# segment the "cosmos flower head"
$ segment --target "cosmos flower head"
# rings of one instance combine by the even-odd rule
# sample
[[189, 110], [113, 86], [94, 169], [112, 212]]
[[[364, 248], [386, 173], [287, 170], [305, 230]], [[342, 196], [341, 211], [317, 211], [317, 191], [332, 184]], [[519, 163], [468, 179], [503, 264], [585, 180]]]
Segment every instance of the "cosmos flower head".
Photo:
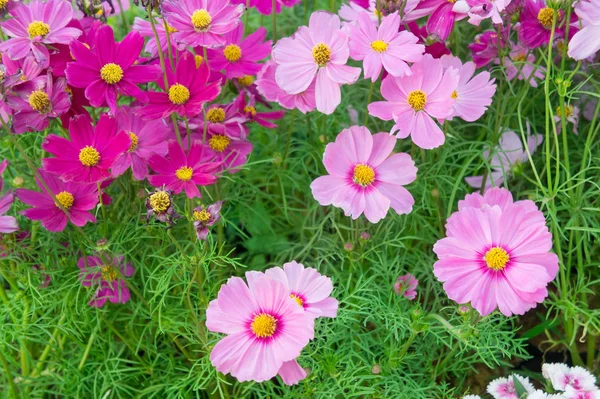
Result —
[[147, 222], [153, 217], [162, 222], [167, 223], [169, 228], [174, 224], [174, 220], [180, 217], [175, 210], [173, 199], [173, 192], [174, 191], [160, 188], [155, 188], [154, 192], [150, 193], [146, 198], [146, 207], [147, 211], [146, 218]]
[[100, 254], [96, 256], [83, 256], [78, 260], [77, 265], [80, 270], [80, 276], [81, 284], [85, 287], [90, 287], [96, 289], [89, 303], [90, 307], [102, 308], [108, 301], [115, 304], [122, 304], [126, 303], [130, 300], [131, 296], [129, 289], [124, 279], [132, 276], [134, 272], [133, 264], [124, 261], [124, 256], [109, 256], [105, 254]]
[[215, 223], [219, 221], [221, 216], [220, 214], [223, 201], [218, 201], [206, 207], [200, 206], [194, 208], [192, 215], [194, 222], [194, 227], [196, 231], [198, 240], [206, 240], [208, 236], [209, 232], [209, 227], [212, 227]]
[[417, 295], [416, 289], [418, 285], [418, 280], [411, 274], [409, 273], [398, 277], [396, 282], [393, 287], [396, 294], [403, 296], [408, 299], [411, 300], [415, 299]]
[[575, 11], [581, 22], [584, 27], [570, 39], [568, 46], [568, 56], [576, 60], [582, 60], [594, 56], [600, 49], [600, 0], [584, 0], [579, 2], [575, 6]]

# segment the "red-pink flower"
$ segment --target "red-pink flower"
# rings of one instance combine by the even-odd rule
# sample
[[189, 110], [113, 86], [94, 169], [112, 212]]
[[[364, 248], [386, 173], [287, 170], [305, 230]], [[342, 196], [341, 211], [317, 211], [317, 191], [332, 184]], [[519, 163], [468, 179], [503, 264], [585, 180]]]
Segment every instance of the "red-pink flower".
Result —
[[95, 128], [88, 114], [83, 114], [72, 119], [69, 128], [71, 141], [55, 135], [49, 135], [43, 143], [42, 148], [56, 157], [42, 159], [43, 166], [46, 171], [60, 176], [63, 180], [87, 183], [94, 183], [110, 178], [109, 170], [117, 158], [129, 149], [131, 142], [129, 135], [123, 131], [118, 132], [116, 120], [105, 114], [101, 116]]
[[214, 184], [217, 178], [214, 174], [218, 169], [221, 166], [219, 162], [203, 162], [203, 147], [201, 142], [197, 141], [193, 143], [187, 154], [183, 150], [177, 142], [173, 140], [168, 143], [168, 158], [156, 154], [150, 157], [148, 164], [156, 174], [148, 176], [149, 183], [156, 187], [165, 187], [177, 194], [184, 190], [188, 198], [202, 197], [197, 185], [204, 186]]
[[[88, 222], [96, 223], [96, 219], [89, 211], [95, 208], [99, 200], [97, 184], [86, 184], [71, 182], [64, 182], [56, 176], [40, 169], [39, 174], [52, 193], [47, 192], [41, 180], [36, 179], [40, 191], [34, 191], [26, 189], [16, 189], [16, 195], [18, 199], [33, 207], [20, 212], [28, 219], [41, 221], [43, 227], [50, 231], [55, 232], [63, 231], [69, 221], [80, 228]], [[52, 194], [67, 212], [63, 211], [54, 200]]]
[[105, 260], [100, 256], [87, 256], [79, 258], [77, 265], [80, 270], [80, 278], [83, 286], [96, 288], [96, 291], [89, 303], [90, 306], [98, 308], [103, 307], [107, 300], [113, 303], [127, 303], [130, 299], [130, 292], [123, 277], [131, 277], [134, 272], [134, 268], [130, 263], [126, 263], [123, 256], [110, 257]]
[[142, 102], [148, 101], [147, 95], [136, 85], [153, 81], [160, 76], [160, 68], [155, 65], [134, 65], [144, 44], [144, 38], [137, 32], [131, 32], [119, 43], [115, 42], [113, 30], [110, 26], [105, 25], [98, 30], [95, 37], [95, 45], [91, 49], [76, 40], [71, 43], [71, 51], [76, 61], [67, 64], [66, 76], [69, 84], [75, 87], [84, 88], [86, 97], [92, 106], [97, 107], [108, 105], [112, 114], [116, 114], [117, 108], [117, 98], [119, 94], [133, 97]]

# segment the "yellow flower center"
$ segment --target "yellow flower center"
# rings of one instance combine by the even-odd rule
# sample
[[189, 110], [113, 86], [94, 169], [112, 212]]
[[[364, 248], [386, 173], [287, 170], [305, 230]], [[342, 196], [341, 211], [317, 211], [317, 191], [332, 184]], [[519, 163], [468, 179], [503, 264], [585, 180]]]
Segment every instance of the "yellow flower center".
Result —
[[[56, 200], [61, 206], [67, 210], [70, 210], [74, 203], [74, 196], [70, 193], [66, 191], [63, 191], [56, 195]], [[58, 208], [58, 203], [57, 206]]]
[[225, 119], [225, 112], [223, 108], [219, 107], [212, 107], [214, 108], [210, 108], [207, 112], [206, 117], [211, 123], [220, 123], [224, 121]]
[[228, 45], [224, 48], [223, 53], [226, 59], [230, 62], [235, 62], [239, 60], [242, 56], [242, 52], [241, 48], [237, 45], [233, 44], [229, 44], [231, 45]]
[[38, 37], [43, 37], [47, 35], [50, 31], [50, 26], [47, 24], [43, 22], [39, 21], [34, 21], [29, 24], [29, 25], [27, 30], [30, 38], [32, 39]]
[[170, 87], [168, 93], [169, 100], [173, 103], [177, 105], [181, 105], [187, 102], [190, 97], [190, 93], [187, 87], [183, 85], [177, 83]]
[[230, 143], [230, 138], [226, 136], [222, 135], [213, 135], [209, 140], [209, 144], [211, 149], [216, 152], [220, 153], [224, 151], [229, 147]]
[[407, 100], [409, 105], [416, 111], [420, 111], [423, 110], [426, 104], [427, 98], [426, 93], [420, 90], [415, 90], [410, 93]]
[[185, 182], [191, 180], [193, 173], [193, 169], [187, 166], [185, 166], [178, 169], [177, 169], [176, 173], [176, 177], [180, 180]]
[[314, 46], [312, 51], [315, 62], [319, 67], [323, 67], [327, 65], [330, 61], [331, 57], [331, 50], [326, 44], [320, 43]]
[[198, 55], [195, 55], [195, 61], [197, 70], [202, 64], [204, 60], [202, 56]]
[[373, 50], [379, 53], [381, 53], [387, 50], [388, 44], [383, 41], [379, 40], [378, 40], [371, 43], [371, 46]]
[[160, 214], [164, 213], [170, 208], [171, 202], [168, 194], [164, 191], [158, 191], [151, 195], [150, 194], [149, 202], [151, 207], [153, 211]]
[[0, 0], [0, 10], [4, 9], [4, 8], [8, 3], [9, 0]]
[[166, 27], [167, 32], [170, 33], [174, 33], [178, 32], [178, 30], [167, 24]]
[[210, 25], [212, 18], [206, 9], [198, 9], [192, 14], [191, 19], [195, 29], [200, 32], [204, 32], [207, 31]]
[[246, 87], [251, 85], [254, 81], [254, 77], [249, 75], [245, 75], [244, 77], [240, 78], [238, 78], [238, 81], [241, 85], [246, 86]]
[[[564, 114], [565, 118], [567, 118], [571, 116], [573, 114], [574, 108], [573, 106], [568, 105], [564, 107]], [[560, 106], [556, 108], [556, 115], [560, 117], [562, 117], [563, 112], [562, 111], [563, 108]]]
[[510, 257], [507, 252], [503, 248], [499, 247], [494, 247], [485, 252], [484, 259], [488, 267], [493, 270], [498, 271], [503, 270], [506, 266], [510, 259]]
[[271, 315], [265, 313], [261, 313], [257, 315], [256, 314], [251, 324], [251, 329], [255, 336], [259, 338], [268, 338], [274, 335], [276, 331], [277, 327], [277, 319]]
[[128, 152], [132, 152], [136, 150], [138, 146], [139, 139], [137, 135], [132, 132], [129, 132], [129, 134], [131, 141], [130, 148], [129, 146]]
[[354, 182], [364, 187], [369, 185], [373, 183], [375, 179], [375, 173], [374, 169], [367, 165], [363, 164], [357, 164], [354, 168], [353, 174], [353, 178]]
[[303, 306], [303, 302], [302, 298], [294, 294], [290, 294], [290, 297], [296, 301], [296, 302], [299, 306]]
[[537, 18], [540, 24], [546, 29], [551, 29], [553, 21], [555, 11], [552, 9], [548, 7], [543, 7], [538, 13], [538, 14]]
[[243, 113], [248, 113], [252, 115], [253, 116], [255, 116], [257, 112], [254, 106], [252, 106], [248, 105], [250, 106], [245, 106], [243, 110], [245, 112]]
[[193, 214], [193, 218], [195, 221], [199, 221], [203, 223], [204, 223], [210, 220], [211, 216], [211, 214], [205, 209], [204, 209], [200, 211], [194, 211]]
[[451, 95], [451, 98], [454, 99], [458, 98], [458, 94], [456, 90], [454, 90]]
[[100, 159], [100, 155], [98, 151], [94, 148], [90, 146], [86, 146], [80, 150], [79, 157], [80, 162], [85, 166], [91, 167], [95, 166], [99, 163]]
[[102, 67], [100, 71], [101, 77], [106, 83], [111, 84], [115, 84], [121, 81], [123, 77], [123, 72], [122, 68], [118, 65], [113, 63], [108, 63]]
[[34, 90], [29, 96], [28, 101], [32, 109], [42, 114], [50, 112], [51, 108], [51, 103], [48, 95], [44, 91], [40, 90]]
[[118, 274], [114, 267], [110, 265], [106, 265], [101, 268], [102, 277], [105, 281], [109, 282], [109, 283], [114, 281], [118, 278]]
[[514, 55], [513, 60], [516, 62], [524, 62], [526, 57], [525, 54], [519, 54], [515, 56]]

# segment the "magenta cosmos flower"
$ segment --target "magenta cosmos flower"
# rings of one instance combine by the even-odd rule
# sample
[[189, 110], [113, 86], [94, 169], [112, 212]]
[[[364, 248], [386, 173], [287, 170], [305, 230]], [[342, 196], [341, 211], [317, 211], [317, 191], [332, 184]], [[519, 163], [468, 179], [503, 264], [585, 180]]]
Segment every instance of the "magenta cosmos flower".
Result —
[[550, 251], [552, 247], [552, 236], [546, 227], [544, 215], [532, 201], [527, 200], [514, 202], [510, 191], [502, 188], [495, 188], [487, 191], [483, 197], [478, 193], [468, 195], [465, 200], [459, 202], [459, 211], [454, 213], [446, 223], [447, 237], [438, 241], [433, 248], [439, 259], [434, 265], [434, 275], [444, 283], [444, 288], [450, 299], [462, 304], [469, 303], [483, 316], [488, 315], [497, 308], [505, 315], [522, 314], [544, 300], [548, 294], [547, 284], [554, 279], [558, 270], [558, 257]]
[[107, 300], [113, 303], [126, 303], [130, 300], [131, 294], [123, 277], [131, 277], [134, 272], [133, 266], [129, 263], [125, 263], [123, 256], [108, 258], [108, 262], [103, 261], [103, 258], [99, 256], [87, 256], [79, 259], [77, 265], [80, 270], [80, 278], [83, 286], [96, 288], [96, 291], [89, 303], [90, 306], [98, 308], [103, 307]]
[[[41, 169], [39, 174], [52, 193], [47, 192], [42, 182], [36, 179], [40, 191], [34, 191], [26, 189], [16, 189], [16, 195], [19, 200], [33, 207], [20, 212], [29, 219], [41, 221], [43, 227], [52, 232], [58, 232], [63, 231], [69, 221], [80, 228], [88, 222], [96, 223], [96, 219], [89, 211], [95, 208], [99, 200], [97, 184], [84, 184], [72, 182], [65, 182]], [[67, 214], [58, 206], [57, 201], [68, 212]], [[52, 196], [56, 198], [56, 203]]]
[[429, 15], [427, 22], [427, 30], [429, 34], [434, 36], [444, 42], [449, 36], [454, 26], [455, 21], [458, 21], [466, 17], [466, 13], [459, 9], [454, 9], [454, 3], [456, 2], [445, 0], [422, 0], [415, 11], [415, 13], [425, 13], [425, 15]]
[[269, 101], [276, 102], [281, 106], [287, 109], [298, 109], [301, 113], [305, 114], [314, 110], [316, 106], [315, 87], [314, 79], [306, 90], [297, 94], [289, 94], [279, 87], [275, 79], [276, 71], [278, 64], [273, 61], [268, 61], [257, 75], [257, 79], [255, 83], [259, 93]]
[[208, 132], [207, 137], [208, 143], [204, 145], [203, 160], [211, 162], [215, 162], [220, 165], [218, 170], [233, 173], [240, 171], [242, 166], [246, 163], [249, 155], [252, 151], [253, 147], [251, 143], [244, 138], [232, 138], [228, 135]]
[[329, 175], [319, 177], [311, 183], [311, 189], [314, 197], [322, 206], [331, 205], [342, 208], [347, 216], [357, 219], [363, 212], [370, 223], [376, 223], [386, 216], [390, 206], [399, 214], [407, 214], [411, 212], [414, 201], [413, 197], [403, 186], [415, 181], [417, 169], [409, 154], [401, 153], [391, 155], [396, 141], [394, 137], [386, 133], [371, 134], [366, 127], [354, 126], [342, 131], [337, 137], [335, 142], [327, 145], [323, 158], [323, 162]]
[[600, 50], [600, 0], [586, 0], [578, 2], [575, 8], [575, 12], [581, 21], [583, 28], [573, 36], [568, 45], [568, 56], [574, 59], [581, 60], [590, 57]]
[[5, 160], [0, 163], [0, 234], [6, 234], [14, 232], [18, 230], [18, 224], [16, 218], [12, 216], [7, 216], [5, 215], [10, 208], [14, 200], [14, 195], [10, 192], [1, 197], [4, 183], [2, 177], [2, 175], [8, 165], [8, 161]]
[[66, 74], [69, 85], [79, 88], [85, 88], [85, 95], [92, 106], [97, 107], [108, 105], [112, 114], [116, 114], [117, 108], [117, 98], [119, 94], [133, 97], [139, 101], [144, 102], [149, 101], [145, 94], [137, 85], [157, 80], [161, 73], [160, 68], [156, 65], [135, 65], [144, 44], [144, 38], [137, 32], [131, 32], [120, 42], [115, 42], [113, 30], [110, 26], [106, 25], [98, 29], [95, 38], [95, 44], [91, 49], [76, 40], [71, 43], [71, 51], [75, 60], [67, 64]]
[[209, 227], [211, 227], [220, 220], [220, 214], [223, 201], [218, 201], [206, 207], [201, 206], [194, 208], [192, 216], [198, 240], [207, 240], [209, 232]]
[[340, 21], [339, 16], [318, 10], [311, 15], [308, 27], [304, 26], [300, 27], [292, 37], [279, 40], [273, 50], [272, 57], [279, 65], [275, 72], [277, 84], [289, 94], [298, 94], [307, 90], [316, 78], [316, 106], [319, 111], [325, 114], [331, 114], [341, 102], [341, 94], [340, 85], [345, 84], [354, 84], [360, 74], [360, 69], [345, 65], [348, 59], [349, 53], [348, 39], [345, 31], [340, 28]]
[[[520, 15], [520, 19], [521, 25], [519, 31], [519, 41], [529, 48], [535, 48], [549, 44], [552, 31], [552, 24], [556, 12], [556, 22], [554, 36], [554, 40], [564, 37], [565, 31], [565, 24], [563, 21], [565, 15], [563, 10], [555, 10], [547, 5], [545, 0], [525, 0], [523, 9]], [[577, 29], [574, 24], [570, 29], [571, 34]], [[571, 22], [575, 22], [577, 18], [573, 15]]]
[[187, 51], [182, 53], [176, 65], [175, 72], [171, 68], [170, 63], [167, 63], [166, 72], [169, 88], [164, 87], [164, 80], [161, 78], [156, 81], [164, 92], [147, 92], [149, 102], [140, 112], [148, 119], [166, 118], [174, 112], [183, 117], [193, 117], [200, 113], [204, 104], [215, 99], [221, 92], [220, 80], [207, 84], [210, 73], [204, 62], [197, 66], [194, 55]]
[[165, 155], [167, 151], [167, 141], [171, 135], [171, 130], [162, 119], [149, 121], [145, 121], [128, 107], [124, 107], [119, 109], [116, 117], [119, 130], [127, 132], [131, 140], [131, 143], [128, 150], [122, 154], [116, 159], [111, 168], [112, 176], [117, 177], [124, 173], [130, 166], [135, 180], [144, 180], [148, 173], [147, 160], [154, 154]]
[[449, 118], [453, 113], [455, 100], [452, 95], [457, 88], [460, 78], [457, 70], [450, 68], [444, 69], [441, 61], [433, 58], [429, 55], [425, 55], [422, 60], [411, 67], [412, 75], [399, 78], [389, 76], [384, 79], [381, 86], [381, 93], [386, 101], [375, 102], [368, 105], [368, 110], [370, 114], [384, 120], [394, 120], [395, 124], [392, 128], [391, 134], [397, 133], [397, 138], [405, 138], [411, 135], [413, 142], [418, 146], [425, 149], [433, 149], [443, 144], [445, 140], [444, 134], [438, 125], [434, 122], [434, 118], [441, 120]]
[[168, 145], [168, 159], [163, 156], [155, 154], [150, 157], [148, 161], [148, 166], [158, 174], [148, 176], [149, 182], [156, 187], [166, 187], [178, 195], [183, 189], [189, 198], [202, 197], [197, 185], [204, 186], [214, 184], [217, 179], [214, 173], [221, 165], [217, 162], [203, 162], [203, 147], [201, 143], [197, 141], [193, 143], [187, 154], [183, 150], [179, 144], [173, 139]]
[[397, 277], [397, 281], [394, 285], [393, 288], [397, 295], [401, 295], [410, 300], [415, 300], [417, 293], [416, 289], [418, 285], [418, 281], [412, 274], [408, 273], [408, 274]]
[[95, 183], [111, 177], [109, 171], [116, 159], [130, 148], [131, 142], [130, 136], [124, 131], [117, 132], [117, 121], [105, 114], [101, 116], [95, 128], [88, 114], [82, 114], [72, 119], [69, 128], [71, 141], [56, 135], [48, 135], [42, 146], [44, 150], [54, 155], [56, 158], [46, 158], [42, 159], [43, 166], [46, 171], [60, 176], [63, 180], [87, 183]]
[[277, 128], [277, 125], [269, 120], [279, 120], [285, 117], [285, 111], [271, 111], [265, 112], [256, 110], [256, 97], [250, 95], [247, 102], [246, 93], [242, 92], [238, 96], [235, 102], [238, 106], [238, 110], [251, 122], [255, 122], [264, 127], [272, 129]]
[[349, 26], [350, 32], [349, 42], [351, 59], [363, 60], [364, 78], [370, 78], [374, 83], [379, 77], [382, 67], [392, 76], [404, 76], [412, 73], [406, 62], [416, 62], [420, 60], [425, 50], [425, 45], [417, 43], [419, 38], [407, 31], [399, 32], [400, 18], [397, 11], [383, 18], [379, 29], [375, 26], [367, 13], [363, 12], [358, 15], [358, 24]]
[[466, 121], [473, 122], [481, 118], [491, 103], [496, 90], [495, 79], [490, 78], [490, 73], [486, 71], [474, 76], [476, 66], [474, 62], [470, 61], [463, 64], [459, 58], [451, 55], [446, 55], [441, 58], [443, 68], [453, 68], [459, 71], [459, 81], [456, 90], [451, 94], [455, 101], [453, 106], [454, 111], [452, 116], [457, 116]]
[[240, 277], [232, 277], [221, 287], [217, 299], [210, 302], [206, 315], [206, 325], [210, 331], [223, 333], [227, 335], [216, 344], [211, 352], [210, 360], [220, 373], [229, 373], [241, 382], [252, 380], [258, 382], [265, 381], [276, 376], [284, 362], [291, 361], [297, 358], [302, 350], [314, 336], [314, 319], [290, 297], [288, 288], [282, 282], [263, 276], [248, 281], [248, 286]]
[[67, 90], [66, 80], [62, 77], [53, 82], [52, 74], [48, 73], [47, 76], [36, 79], [37, 86], [32, 91], [24, 92], [19, 96], [12, 96], [8, 98], [8, 105], [16, 111], [13, 118], [13, 126], [16, 133], [22, 133], [28, 131], [42, 131], [48, 127], [49, 120], [56, 118], [65, 113], [71, 108], [71, 98]]
[[229, 0], [164, 0], [161, 7], [163, 14], [169, 26], [176, 30], [173, 34], [175, 40], [191, 47], [201, 46], [210, 48], [223, 46], [226, 40], [222, 35], [236, 28], [245, 9], [244, 5], [240, 4], [236, 6], [231, 5]]
[[241, 23], [235, 29], [223, 35], [225, 42], [225, 48], [217, 50], [208, 50], [207, 54], [210, 68], [216, 71], [224, 71], [225, 75], [228, 79], [237, 78], [256, 75], [263, 65], [257, 63], [270, 55], [272, 43], [271, 39], [265, 42], [267, 30], [263, 27], [243, 39], [244, 27]]
[[2, 31], [11, 38], [0, 43], [0, 52], [7, 52], [11, 59], [15, 60], [23, 58], [32, 53], [37, 61], [45, 68], [49, 63], [49, 52], [46, 45], [59, 44], [68, 44], [82, 33], [78, 28], [66, 27], [73, 18], [74, 12], [70, 1], [60, 0], [49, 0], [45, 2], [35, 0], [28, 4], [22, 4], [12, 9], [9, 13], [13, 18], [7, 20], [2, 23]]

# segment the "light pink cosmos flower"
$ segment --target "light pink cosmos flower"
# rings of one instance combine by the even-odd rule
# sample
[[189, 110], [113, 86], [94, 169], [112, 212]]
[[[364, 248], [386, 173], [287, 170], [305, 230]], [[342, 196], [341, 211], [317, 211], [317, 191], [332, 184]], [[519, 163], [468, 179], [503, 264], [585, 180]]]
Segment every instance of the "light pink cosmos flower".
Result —
[[466, 14], [470, 17], [468, 21], [471, 25], [479, 26], [482, 21], [488, 18], [491, 18], [494, 24], [503, 24], [502, 14], [511, 2], [511, 0], [459, 0], [454, 3], [453, 10], [455, 12]]
[[237, 78], [241, 78], [247, 75], [252, 76], [256, 75], [263, 66], [257, 62], [269, 56], [272, 44], [271, 40], [265, 41], [267, 31], [263, 26], [245, 38], [243, 38], [244, 32], [244, 28], [243, 24], [239, 24], [235, 29], [223, 35], [225, 42], [224, 48], [216, 50], [208, 50], [207, 53], [211, 70], [218, 71], [224, 70], [225, 75], [228, 79]]
[[369, 114], [384, 120], [394, 120], [395, 124], [391, 130], [391, 134], [396, 133], [398, 138], [405, 138], [411, 135], [413, 142], [418, 146], [425, 149], [433, 149], [443, 144], [445, 140], [444, 134], [433, 118], [440, 120], [450, 118], [454, 111], [454, 99], [451, 94], [457, 89], [460, 77], [457, 70], [450, 67], [445, 70], [441, 61], [426, 53], [420, 62], [413, 64], [411, 68], [412, 75], [399, 78], [389, 76], [384, 79], [381, 86], [381, 93], [386, 101], [375, 102], [368, 105]]
[[[537, 87], [538, 85], [536, 78], [543, 80], [545, 77], [546, 68], [539, 66], [535, 66], [536, 57], [520, 44], [518, 44], [513, 46], [508, 58], [504, 59], [505, 70], [508, 80], [513, 80], [515, 77], [519, 80], [524, 80], [529, 82], [532, 87]], [[495, 62], [500, 65], [500, 61], [496, 58]]]
[[568, 56], [577, 60], [582, 60], [592, 56], [600, 50], [600, 0], [584, 0], [577, 3], [575, 7], [575, 12], [581, 21], [583, 28], [572, 37], [568, 45]]
[[189, 120], [188, 125], [189, 129], [196, 130], [192, 133], [195, 139], [203, 139], [203, 133], [205, 122], [207, 126], [207, 132], [213, 134], [224, 135], [232, 139], [245, 139], [249, 131], [245, 125], [248, 120], [240, 111], [235, 101], [228, 104], [212, 104], [206, 110], [206, 115], [200, 114], [196, 117]]
[[62, 0], [49, 0], [45, 2], [39, 0], [35, 0], [28, 4], [21, 4], [10, 11], [12, 18], [2, 22], [2, 31], [11, 38], [0, 43], [0, 52], [7, 52], [11, 59], [15, 60], [23, 58], [32, 53], [37, 61], [45, 68], [49, 63], [49, 52], [46, 45], [59, 44], [68, 44], [82, 33], [78, 28], [66, 27], [75, 15], [70, 1]]
[[419, 62], [425, 50], [424, 44], [418, 44], [418, 38], [408, 31], [399, 32], [400, 18], [397, 12], [384, 17], [379, 28], [374, 26], [367, 13], [363, 12], [358, 15], [358, 24], [349, 26], [350, 34], [349, 40], [350, 52], [350, 57], [355, 60], [363, 60], [364, 78], [370, 78], [374, 83], [379, 77], [382, 67], [392, 76], [399, 77], [413, 74], [406, 62]]
[[[159, 50], [151, 23], [136, 16], [132, 29], [132, 30], [136, 31], [142, 36], [148, 39], [144, 49], [148, 53], [153, 57], [158, 57]], [[168, 54], [167, 29], [169, 34], [168, 36], [171, 43], [172, 49], [184, 50], [185, 45], [176, 42], [173, 35], [176, 31], [175, 29], [167, 25], [166, 30], [163, 19], [155, 18], [155, 27], [159, 40], [160, 48], [164, 54]]]
[[240, 18], [246, 7], [242, 4], [235, 6], [231, 5], [229, 0], [164, 0], [161, 6], [163, 14], [169, 26], [177, 31], [172, 34], [175, 40], [191, 47], [201, 46], [210, 48], [219, 47], [225, 45], [225, 39], [222, 35], [236, 28], [240, 22]]
[[96, 291], [89, 303], [90, 306], [98, 308], [103, 307], [107, 300], [113, 303], [127, 303], [130, 299], [131, 295], [128, 287], [123, 277], [131, 277], [134, 272], [134, 268], [130, 263], [126, 263], [123, 256], [118, 256], [108, 260], [111, 264], [106, 264], [100, 256], [88, 256], [79, 258], [77, 265], [80, 270], [80, 277], [82, 285], [86, 287], [95, 287]]
[[480, 73], [474, 77], [476, 66], [474, 62], [470, 61], [463, 64], [459, 58], [451, 55], [444, 55], [441, 59], [444, 68], [453, 68], [459, 71], [459, 79], [458, 86], [451, 96], [455, 99], [454, 106], [454, 112], [452, 116], [457, 116], [468, 122], [473, 122], [479, 119], [485, 112], [491, 103], [496, 90], [495, 79], [490, 78], [490, 73], [486, 71]]
[[[232, 0], [231, 3], [234, 4], [242, 4], [247, 6], [250, 8], [255, 7], [260, 14], [265, 15], [271, 15], [272, 13], [273, 0]], [[282, 6], [288, 7], [292, 7], [300, 2], [302, 0], [275, 0], [276, 13], [280, 13]]]
[[4, 183], [2, 177], [2, 175], [8, 165], [8, 160], [3, 160], [0, 164], [0, 234], [6, 234], [14, 232], [18, 230], [18, 224], [16, 218], [12, 216], [7, 216], [5, 215], [10, 208], [14, 200], [14, 195], [10, 192], [1, 197], [1, 192], [2, 192]]
[[223, 201], [218, 201], [206, 207], [200, 206], [194, 208], [192, 216], [198, 240], [207, 240], [209, 232], [208, 228], [213, 226], [217, 222], [220, 220], [221, 216], [220, 214]]
[[302, 25], [292, 37], [279, 40], [273, 50], [272, 57], [279, 65], [275, 71], [275, 75], [278, 86], [289, 94], [298, 94], [307, 90], [316, 78], [316, 109], [325, 114], [331, 114], [341, 102], [341, 84], [354, 84], [360, 75], [360, 69], [352, 67], [346, 65], [349, 54], [348, 38], [346, 32], [341, 29], [339, 16], [321, 11], [312, 13], [308, 27]]
[[266, 99], [272, 102], [276, 102], [281, 106], [287, 109], [298, 109], [301, 113], [305, 114], [314, 110], [316, 106], [315, 88], [316, 84], [314, 79], [306, 90], [297, 94], [289, 94], [279, 87], [276, 81], [275, 77], [278, 64], [271, 60], [266, 62], [258, 74], [255, 83], [259, 93]]
[[279, 371], [284, 363], [296, 359], [302, 350], [314, 336], [314, 319], [306, 312], [290, 297], [288, 288], [282, 282], [264, 276], [248, 281], [248, 286], [240, 277], [232, 277], [221, 287], [217, 299], [211, 301], [206, 313], [206, 326], [211, 331], [228, 335], [216, 344], [211, 352], [210, 360], [220, 373], [229, 373], [241, 382], [250, 380], [261, 382], [273, 378]]
[[416, 299], [417, 293], [416, 289], [418, 285], [418, 280], [411, 274], [409, 273], [398, 277], [396, 282], [393, 287], [395, 292], [399, 295], [401, 295], [410, 300]]
[[534, 387], [531, 383], [528, 378], [513, 374], [506, 378], [498, 378], [494, 380], [489, 384], [487, 388], [487, 392], [495, 399], [520, 399], [518, 394], [514, 385], [514, 378], [517, 378], [518, 380], [529, 395], [535, 391]]
[[560, 391], [565, 391], [569, 386], [580, 391], [592, 391], [597, 390], [596, 383], [596, 378], [586, 369], [578, 366], [570, 367], [565, 364], [559, 363], [547, 363], [542, 366], [542, 373], [545, 378], [550, 380], [554, 389]]
[[370, 223], [376, 223], [386, 216], [390, 206], [399, 214], [407, 214], [411, 212], [415, 199], [403, 186], [415, 181], [417, 169], [411, 157], [407, 153], [392, 154], [396, 142], [395, 138], [385, 133], [371, 134], [366, 127], [353, 126], [342, 131], [337, 137], [335, 142], [327, 145], [323, 158], [324, 165], [329, 174], [318, 178], [312, 182], [311, 189], [314, 197], [322, 206], [331, 205], [342, 208], [347, 216], [357, 219], [363, 212]]
[[554, 279], [558, 270], [558, 257], [550, 251], [552, 247], [552, 236], [546, 227], [544, 215], [538, 209], [534, 202], [527, 200], [513, 202], [511, 192], [502, 188], [494, 188], [487, 191], [483, 197], [477, 193], [468, 195], [464, 201], [459, 202], [459, 211], [454, 213], [446, 222], [447, 237], [439, 240], [433, 248], [439, 259], [434, 265], [434, 275], [444, 283], [444, 289], [450, 298], [460, 304], [468, 303], [483, 316], [487, 316], [497, 308], [506, 316], [514, 314], [523, 314], [543, 301], [548, 294], [547, 284]]

